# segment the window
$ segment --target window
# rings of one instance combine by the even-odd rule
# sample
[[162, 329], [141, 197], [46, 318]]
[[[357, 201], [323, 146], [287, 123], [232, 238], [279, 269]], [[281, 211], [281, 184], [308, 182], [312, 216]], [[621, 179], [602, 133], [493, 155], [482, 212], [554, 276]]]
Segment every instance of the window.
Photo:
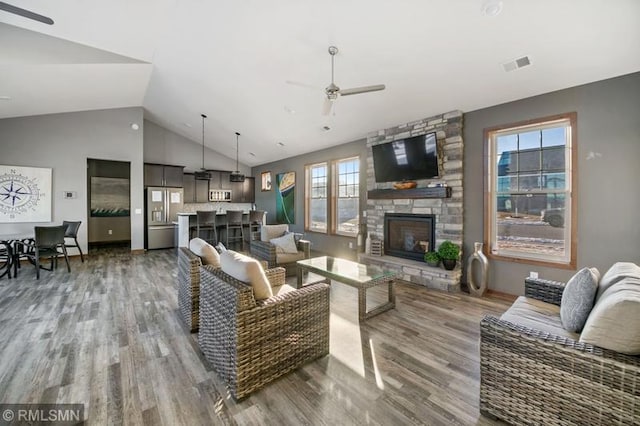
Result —
[[333, 180], [334, 184], [333, 199], [333, 231], [337, 234], [350, 236], [354, 236], [358, 233], [359, 215], [359, 158], [355, 157], [336, 161], [333, 168]]
[[575, 201], [573, 188], [576, 169], [575, 155], [576, 149], [576, 113], [571, 113], [522, 123], [485, 130], [489, 162], [487, 167], [485, 215], [487, 222], [485, 238], [491, 256], [496, 258], [542, 264], [559, 267], [575, 268], [576, 258], [575, 233], [576, 220]]
[[327, 233], [329, 229], [334, 234], [349, 236], [357, 236], [359, 224], [359, 157], [354, 157], [331, 162], [331, 175], [328, 174], [328, 162], [317, 163], [305, 166], [305, 230], [309, 231]]
[[328, 228], [327, 212], [328, 166], [326, 162], [306, 166], [305, 169], [306, 180], [305, 178], [306, 187], [305, 230], [326, 233]]

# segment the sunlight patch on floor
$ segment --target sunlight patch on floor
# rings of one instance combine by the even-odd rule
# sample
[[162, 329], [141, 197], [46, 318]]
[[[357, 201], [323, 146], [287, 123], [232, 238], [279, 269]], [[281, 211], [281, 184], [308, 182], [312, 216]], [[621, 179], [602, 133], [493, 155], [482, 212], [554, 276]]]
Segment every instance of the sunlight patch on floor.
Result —
[[350, 320], [332, 312], [330, 316], [330, 351], [331, 355], [355, 372], [365, 378], [364, 358], [362, 352], [362, 345], [359, 324]]

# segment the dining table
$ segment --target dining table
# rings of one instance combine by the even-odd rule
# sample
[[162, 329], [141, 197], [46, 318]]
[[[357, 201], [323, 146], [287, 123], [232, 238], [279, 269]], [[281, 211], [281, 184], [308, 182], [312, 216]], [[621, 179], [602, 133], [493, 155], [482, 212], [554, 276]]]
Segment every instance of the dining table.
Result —
[[15, 234], [0, 234], [0, 278], [7, 275], [10, 280], [13, 277], [17, 277], [20, 259], [25, 252], [24, 243], [33, 244], [35, 240], [33, 234], [23, 233], [19, 233]]

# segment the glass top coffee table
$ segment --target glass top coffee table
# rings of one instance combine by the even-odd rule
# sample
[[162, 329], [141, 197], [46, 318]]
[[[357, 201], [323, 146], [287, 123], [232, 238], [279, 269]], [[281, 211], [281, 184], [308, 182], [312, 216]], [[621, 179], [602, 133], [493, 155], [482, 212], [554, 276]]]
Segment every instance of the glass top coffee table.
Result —
[[[395, 307], [395, 299], [394, 280], [397, 274], [373, 265], [366, 265], [344, 259], [336, 258], [328, 256], [324, 256], [298, 261], [297, 262], [297, 285], [299, 289], [302, 285], [304, 272], [311, 272], [326, 278], [326, 282], [330, 283], [332, 279], [343, 283], [358, 289], [358, 298], [359, 320], [365, 320], [373, 316], [391, 309]], [[384, 284], [388, 284], [388, 301], [380, 305], [367, 312], [366, 291], [368, 288]]]

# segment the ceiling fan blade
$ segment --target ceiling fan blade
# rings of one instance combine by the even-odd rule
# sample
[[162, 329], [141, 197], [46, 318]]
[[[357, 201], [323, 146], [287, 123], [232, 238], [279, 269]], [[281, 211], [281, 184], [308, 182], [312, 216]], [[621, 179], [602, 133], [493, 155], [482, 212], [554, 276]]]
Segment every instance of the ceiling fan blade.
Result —
[[30, 11], [25, 9], [20, 8], [6, 3], [4, 2], [0, 2], [0, 10], [15, 14], [23, 17], [41, 22], [49, 25], [53, 25], [54, 21], [50, 18]]
[[286, 80], [285, 83], [291, 85], [297, 86], [309, 89], [318, 90], [323, 90], [320, 87], [305, 83], [296, 81], [288, 80]]
[[326, 97], [323, 106], [322, 115], [326, 116], [330, 115], [331, 111], [332, 111], [334, 102], [331, 100], [327, 98]]
[[384, 90], [386, 85], [380, 84], [378, 85], [374, 85], [354, 88], [348, 89], [341, 89], [339, 92], [341, 96], [347, 96], [356, 94], [365, 93]]

